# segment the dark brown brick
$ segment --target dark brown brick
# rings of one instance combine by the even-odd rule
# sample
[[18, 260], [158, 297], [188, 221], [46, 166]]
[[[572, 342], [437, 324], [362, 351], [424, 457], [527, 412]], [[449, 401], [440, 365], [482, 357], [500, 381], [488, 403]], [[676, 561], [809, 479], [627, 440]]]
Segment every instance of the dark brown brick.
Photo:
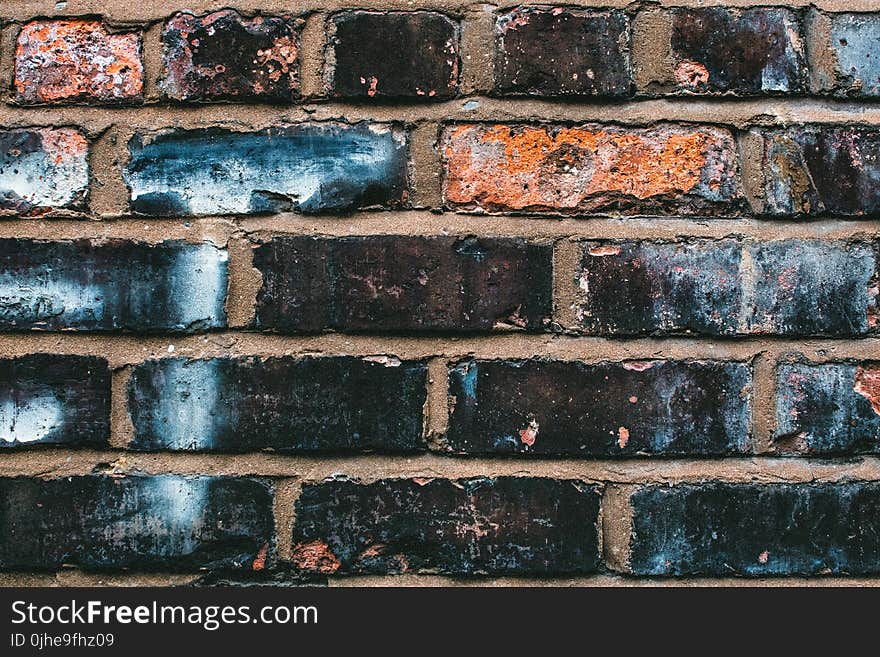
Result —
[[366, 484], [340, 479], [305, 485], [296, 504], [293, 538], [293, 562], [304, 571], [327, 574], [362, 573], [434, 572], [464, 575], [505, 573], [520, 574], [592, 573], [599, 565], [597, 523], [600, 497], [596, 489], [579, 481], [524, 477], [459, 479], [388, 479]]
[[499, 16], [496, 22], [496, 49], [495, 92], [502, 94], [525, 94], [541, 96], [622, 96], [630, 94], [632, 89], [632, 77], [630, 57], [630, 28], [628, 15], [620, 11], [590, 11], [568, 8], [543, 8], [521, 7]]
[[272, 495], [267, 485], [254, 480], [223, 477], [187, 477], [175, 475], [129, 476], [82, 476], [47, 480], [32, 478], [0, 478], [0, 569], [56, 569], [62, 566], [76, 566], [89, 570], [128, 568], [165, 571], [250, 568], [265, 560], [273, 535]]
[[332, 20], [333, 33], [331, 38], [332, 64], [329, 79], [329, 92], [335, 96], [370, 99], [416, 98], [426, 100], [446, 99], [455, 95], [458, 87], [459, 63], [459, 39], [457, 23], [440, 13], [419, 11], [415, 12], [380, 12], [354, 11], [335, 15]]
[[265, 330], [307, 332], [324, 330], [359, 331], [486, 331], [494, 329], [540, 330], [547, 325], [552, 308], [552, 245], [509, 238], [374, 236], [370, 237], [324, 238], [296, 237], [275, 239], [255, 249], [254, 266], [262, 273], [263, 285], [257, 299], [257, 326]]
[[289, 102], [297, 97], [299, 83], [298, 22], [288, 17], [258, 16], [247, 18], [232, 10], [223, 10], [200, 16], [185, 13], [177, 14], [166, 23], [162, 36], [164, 47], [164, 72], [160, 86], [168, 98], [184, 101], [239, 100]]
[[674, 62], [674, 76], [679, 88], [693, 93], [728, 92], [743, 94], [803, 92], [806, 88], [807, 72], [799, 17], [789, 9], [768, 7], [740, 10], [721, 7], [708, 7], [693, 9], [678, 8], [672, 12], [673, 22], [671, 45]]
[[747, 363], [681, 362], [658, 360], [592, 364], [543, 360], [509, 361], [468, 360], [455, 366], [449, 377], [450, 420], [445, 442], [451, 451], [472, 454], [497, 453], [525, 453], [537, 455], [602, 456], [631, 456], [635, 454], [677, 455], [712, 455], [741, 454], [750, 451], [750, 406], [751, 372]]

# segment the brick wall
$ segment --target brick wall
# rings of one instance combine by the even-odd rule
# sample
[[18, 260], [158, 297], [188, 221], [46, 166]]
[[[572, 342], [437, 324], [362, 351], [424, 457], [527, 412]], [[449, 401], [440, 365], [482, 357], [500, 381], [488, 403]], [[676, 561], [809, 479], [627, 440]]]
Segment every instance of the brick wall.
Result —
[[873, 583], [880, 569], [880, 10], [871, 0], [753, 7], [639, 4], [494, 5], [446, 0], [294, 3], [269, 0], [154, 2], [4, 0], [0, 19], [0, 584], [416, 583]]

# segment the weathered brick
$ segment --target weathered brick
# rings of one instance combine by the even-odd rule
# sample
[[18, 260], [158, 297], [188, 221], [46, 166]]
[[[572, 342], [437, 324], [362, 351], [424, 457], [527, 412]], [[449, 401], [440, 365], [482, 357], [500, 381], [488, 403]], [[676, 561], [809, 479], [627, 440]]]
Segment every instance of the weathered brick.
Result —
[[628, 15], [621, 11], [590, 11], [568, 8], [519, 7], [498, 17], [496, 22], [495, 91], [501, 94], [526, 94], [542, 96], [619, 96], [631, 94], [632, 78], [630, 56], [630, 28]]
[[538, 574], [593, 572], [599, 565], [597, 524], [600, 496], [595, 489], [579, 481], [523, 477], [504, 477], [451, 480], [433, 478], [382, 480], [366, 485], [348, 480], [334, 480], [305, 485], [296, 504], [293, 537], [293, 562], [303, 570], [322, 573], [390, 573], [427, 571], [462, 575], [503, 573]]
[[225, 303], [227, 282], [227, 253], [209, 243], [195, 244], [171, 241], [155, 245], [119, 240], [90, 241], [86, 240], [47, 242], [24, 239], [0, 239], [0, 331], [25, 330], [70, 330], [189, 331], [222, 327], [226, 325]]
[[444, 129], [441, 148], [444, 158], [444, 198], [454, 208], [491, 212], [531, 211], [619, 213], [674, 212], [684, 215], [703, 214], [735, 214], [742, 204], [735, 142], [729, 131], [712, 127], [664, 125], [650, 128], [637, 128], [592, 124], [570, 127], [555, 125], [459, 124]]
[[328, 329], [347, 331], [487, 331], [493, 329], [539, 330], [547, 324], [552, 310], [552, 245], [515, 238], [374, 236], [331, 239], [304, 237], [277, 238], [255, 249], [254, 266], [262, 273], [263, 285], [257, 297], [257, 327], [280, 331], [317, 331]]
[[782, 364], [777, 368], [776, 387], [776, 412], [777, 426], [774, 440], [783, 448], [798, 447], [810, 453], [825, 454], [880, 453], [880, 365], [876, 362], [857, 363], [830, 363], [814, 365], [799, 363]]
[[420, 11], [414, 12], [380, 12], [354, 11], [335, 15], [332, 20], [332, 65], [329, 69], [329, 90], [332, 95], [357, 98], [420, 98], [426, 100], [438, 100], [452, 97], [457, 93], [459, 68], [459, 36], [457, 23], [440, 13]]
[[288, 102], [297, 97], [299, 84], [298, 23], [289, 17], [257, 16], [247, 19], [231, 9], [198, 16], [187, 13], [177, 14], [166, 23], [162, 36], [164, 47], [164, 71], [160, 86], [168, 98], [184, 101], [239, 100], [257, 100]]
[[835, 58], [833, 89], [838, 95], [858, 97], [873, 97], [880, 96], [880, 14], [831, 14], [830, 46]]
[[658, 360], [592, 364], [543, 360], [511, 361], [467, 360], [455, 366], [449, 376], [450, 414], [446, 443], [451, 451], [466, 453], [528, 453], [538, 455], [609, 456], [644, 454], [671, 455], [718, 455], [748, 453], [749, 447], [751, 371], [747, 363], [681, 362]]
[[630, 563], [634, 573], [649, 575], [763, 575], [852, 573], [863, 574], [880, 572], [880, 485], [872, 483], [773, 485], [715, 483], [695, 485], [653, 486], [636, 491], [631, 498], [634, 516]]
[[281, 451], [411, 451], [424, 448], [422, 413], [426, 395], [426, 364], [419, 362], [403, 362], [391, 357], [353, 358], [253, 358], [241, 359], [223, 358], [204, 360], [170, 358], [148, 361], [134, 368], [128, 391], [129, 408], [134, 427], [134, 439], [130, 447], [141, 449], [243, 451], [265, 449]]
[[34, 354], [16, 358], [0, 359], [0, 448], [58, 443], [99, 446], [106, 446], [109, 436], [110, 400], [110, 372], [106, 359], [94, 357], [42, 354]]
[[172, 475], [153, 476], [84, 476], [47, 480], [20, 477], [0, 479], [0, 569], [55, 569], [61, 566], [76, 566], [90, 570], [128, 568], [170, 570], [194, 570], [198, 568], [253, 568], [257, 559], [264, 560], [273, 534], [272, 495], [266, 485], [254, 480], [220, 477], [187, 477]]
[[36, 128], [19, 130], [0, 130], [0, 215], [43, 215], [58, 209], [80, 210], [84, 208], [89, 186], [88, 141], [79, 131], [69, 128]]
[[32, 21], [23, 26], [18, 36], [15, 58], [14, 89], [16, 101], [23, 104], [41, 104], [71, 101], [122, 102], [141, 100], [144, 81], [144, 71], [141, 59], [141, 37], [134, 33], [110, 33], [99, 21], [89, 20]]
[[406, 137], [403, 131], [389, 125], [361, 123], [352, 125], [327, 122], [299, 124], [249, 133], [227, 131], [218, 129], [174, 130], [148, 135], [136, 135], [129, 144], [131, 160], [124, 173], [131, 192], [132, 209], [137, 213], [155, 215], [260, 214], [295, 210], [306, 212], [323, 212], [373, 206], [396, 206], [405, 202], [407, 189]]
[[817, 215], [864, 216], [880, 214], [880, 129], [864, 126], [801, 125], [787, 129], [769, 130], [764, 135], [765, 212], [772, 215]]
[[730, 92], [742, 94], [802, 92], [806, 87], [807, 71], [799, 19], [791, 10], [783, 8], [757, 8], [741, 10], [730, 10], [722, 7], [696, 8], [683, 8], [672, 11], [671, 45], [675, 79], [679, 89], [697, 93], [706, 92]]
[[875, 329], [877, 321], [877, 254], [871, 244], [812, 240], [787, 240], [747, 243], [728, 239], [685, 242], [584, 242], [580, 273], [574, 282], [579, 296], [576, 306], [579, 323], [588, 333], [616, 335], [690, 333], [717, 335], [756, 334], [805, 335], [863, 335]]

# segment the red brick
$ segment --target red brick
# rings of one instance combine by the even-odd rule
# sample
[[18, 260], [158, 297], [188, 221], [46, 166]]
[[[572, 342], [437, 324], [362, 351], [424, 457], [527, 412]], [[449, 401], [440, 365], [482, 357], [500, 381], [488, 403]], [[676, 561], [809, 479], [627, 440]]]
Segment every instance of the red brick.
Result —
[[98, 20], [58, 20], [54, 21], [35, 21], [24, 25], [18, 37], [16, 50], [14, 87], [16, 100], [24, 104], [43, 104], [67, 101], [87, 101], [116, 102], [140, 99], [143, 89], [144, 70], [141, 60], [141, 38], [135, 33], [110, 34]]

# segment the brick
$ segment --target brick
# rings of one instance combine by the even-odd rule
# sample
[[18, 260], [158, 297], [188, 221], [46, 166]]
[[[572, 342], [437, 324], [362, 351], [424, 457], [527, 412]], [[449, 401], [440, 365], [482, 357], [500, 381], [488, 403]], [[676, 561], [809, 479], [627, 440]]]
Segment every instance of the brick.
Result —
[[459, 32], [457, 23], [440, 13], [420, 11], [412, 12], [380, 12], [354, 11], [335, 15], [332, 19], [330, 46], [332, 53], [332, 64], [329, 70], [329, 91], [333, 96], [369, 99], [415, 98], [425, 100], [437, 100], [451, 98], [457, 94], [459, 70]]
[[498, 17], [495, 26], [495, 92], [507, 95], [525, 94], [543, 96], [626, 96], [632, 92], [632, 74], [630, 56], [630, 25], [628, 16], [622, 11], [589, 11], [567, 8], [544, 8], [520, 7]]
[[831, 14], [830, 46], [834, 57], [834, 89], [837, 95], [856, 97], [880, 97], [880, 39], [880, 14]]
[[47, 354], [34, 354], [15, 358], [0, 359], [0, 448], [53, 444], [86, 445], [102, 447], [107, 445], [109, 437], [111, 375], [107, 362], [104, 358]]
[[599, 564], [597, 523], [600, 497], [596, 489], [578, 481], [523, 477], [458, 479], [388, 479], [365, 485], [349, 480], [328, 480], [321, 483], [304, 485], [296, 505], [293, 538], [293, 563], [304, 571], [327, 574], [425, 572], [465, 575], [514, 573], [519, 574], [555, 574], [595, 572]]
[[515, 238], [374, 236], [331, 239], [306, 237], [276, 238], [254, 250], [254, 266], [262, 273], [263, 285], [257, 296], [256, 327], [276, 331], [312, 332], [327, 329], [346, 331], [485, 331], [497, 329], [537, 331], [547, 325], [552, 309], [552, 245]]
[[757, 8], [742, 10], [731, 10], [721, 7], [677, 9], [672, 12], [671, 48], [675, 80], [679, 89], [694, 93], [729, 93], [745, 94], [802, 92], [806, 89], [807, 69], [799, 20], [792, 10], [781, 8]]
[[23, 26], [18, 36], [15, 54], [14, 81], [15, 100], [22, 104], [46, 104], [82, 101], [86, 102], [113, 103], [141, 100], [144, 82], [144, 71], [141, 59], [141, 37], [135, 33], [110, 33], [99, 21], [87, 20], [31, 21]]
[[422, 431], [426, 386], [426, 364], [419, 362], [403, 362], [391, 357], [353, 358], [254, 358], [195, 360], [172, 358], [148, 361], [134, 368], [128, 390], [129, 409], [134, 427], [134, 440], [128, 447], [143, 449], [242, 451], [265, 449], [287, 452], [310, 451], [412, 451], [425, 448]]
[[855, 217], [880, 214], [880, 128], [860, 126], [800, 125], [787, 129], [765, 131], [764, 138], [765, 212], [771, 215], [803, 215], [812, 216], [826, 214]]
[[89, 186], [88, 141], [78, 130], [67, 128], [35, 128], [18, 130], [0, 130], [0, 216], [11, 215], [43, 215], [59, 209], [84, 210]]
[[447, 204], [457, 209], [491, 212], [521, 211], [582, 212], [631, 214], [673, 211], [682, 215], [705, 214], [735, 214], [742, 204], [735, 143], [729, 131], [710, 127], [662, 125], [648, 129], [592, 124], [570, 127], [558, 125], [460, 124], [446, 127], [440, 143], [444, 161], [444, 197]]
[[61, 566], [76, 566], [90, 570], [130, 568], [148, 570], [176, 571], [203, 568], [253, 568], [258, 557], [265, 558], [273, 533], [272, 496], [266, 485], [255, 480], [221, 477], [152, 476], [81, 476], [47, 480], [21, 477], [0, 479], [0, 569], [55, 569]]
[[287, 17], [257, 16], [247, 19], [231, 9], [198, 16], [187, 13], [177, 14], [165, 24], [162, 35], [164, 59], [163, 78], [159, 85], [168, 98], [183, 101], [239, 100], [289, 102], [297, 98], [299, 89], [298, 22]]
[[839, 573], [864, 574], [880, 572], [880, 485], [874, 483], [757, 485], [759, 484], [707, 484], [646, 487], [634, 493], [631, 499], [634, 514], [630, 562], [633, 573], [645, 575], [810, 575]]
[[726, 239], [683, 242], [586, 242], [576, 282], [578, 323], [587, 333], [617, 335], [694, 333], [712, 335], [764, 334], [793, 335], [864, 335], [877, 328], [877, 254], [870, 244], [812, 240], [785, 240], [749, 243]]
[[85, 239], [51, 242], [23, 239], [0, 239], [0, 331], [36, 330], [127, 331], [192, 331], [223, 327], [226, 323], [225, 303], [227, 282], [227, 253], [209, 243], [193, 244], [171, 241], [155, 245], [119, 240], [90, 241]]
[[446, 443], [451, 451], [470, 454], [513, 453], [599, 457], [643, 455], [719, 455], [749, 453], [751, 372], [747, 363], [683, 362], [657, 360], [590, 364], [575, 362], [532, 360], [520, 361], [468, 360], [454, 366], [449, 376], [450, 414]]
[[777, 426], [774, 439], [783, 449], [790, 446], [797, 447], [811, 454], [835, 454], [880, 453], [880, 365], [875, 362], [857, 363], [830, 363], [815, 365], [800, 363], [783, 364], [778, 367], [776, 379], [776, 416]]
[[131, 158], [124, 175], [131, 191], [131, 206], [135, 213], [155, 215], [264, 214], [294, 210], [315, 213], [379, 206], [399, 206], [405, 201], [407, 189], [406, 137], [402, 130], [389, 125], [361, 123], [352, 125], [327, 122], [300, 124], [248, 133], [217, 129], [173, 130], [147, 135], [136, 135], [129, 143]]

